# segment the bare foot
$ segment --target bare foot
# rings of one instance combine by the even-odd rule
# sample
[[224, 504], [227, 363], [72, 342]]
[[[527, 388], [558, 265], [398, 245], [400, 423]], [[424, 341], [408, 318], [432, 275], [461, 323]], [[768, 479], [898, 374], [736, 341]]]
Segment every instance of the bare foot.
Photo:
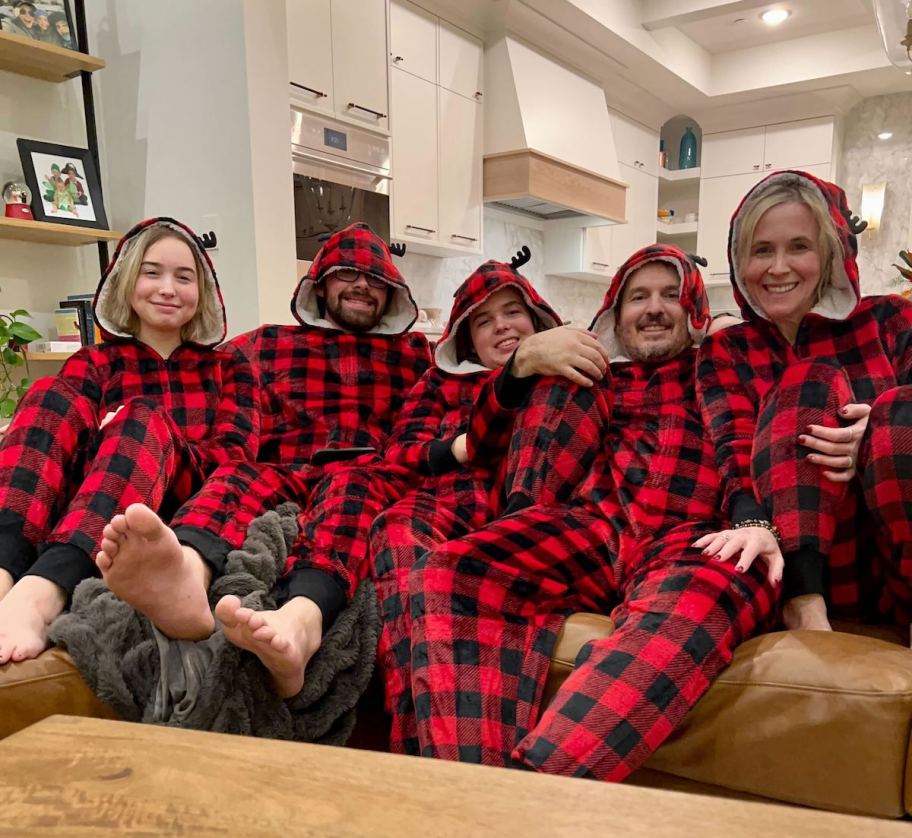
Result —
[[0, 602], [0, 666], [11, 661], [18, 662], [35, 658], [48, 647], [48, 630], [50, 623], [64, 610], [65, 596], [61, 588], [48, 580], [38, 576], [24, 576]]
[[14, 580], [10, 573], [4, 569], [0, 569], [0, 600], [2, 600], [14, 585]]
[[282, 698], [291, 698], [303, 688], [305, 668], [320, 645], [322, 637], [322, 612], [313, 601], [304, 597], [295, 597], [276, 611], [256, 611], [242, 606], [238, 597], [229, 595], [222, 598], [216, 606], [215, 612], [226, 638], [233, 644], [256, 654], [270, 673], [276, 693]]
[[795, 597], [787, 601], [783, 606], [782, 617], [785, 627], [790, 630], [799, 629], [822, 631], [833, 631], [827, 616], [826, 604], [823, 596], [816, 594], [810, 594]]
[[146, 616], [162, 633], [173, 639], [199, 640], [208, 637], [214, 629], [214, 619], [209, 608], [207, 594], [210, 570], [196, 550], [179, 544], [175, 534], [152, 509], [142, 504], [132, 504], [120, 515], [115, 516], [104, 529], [101, 547], [96, 562], [109, 589], [122, 600]]

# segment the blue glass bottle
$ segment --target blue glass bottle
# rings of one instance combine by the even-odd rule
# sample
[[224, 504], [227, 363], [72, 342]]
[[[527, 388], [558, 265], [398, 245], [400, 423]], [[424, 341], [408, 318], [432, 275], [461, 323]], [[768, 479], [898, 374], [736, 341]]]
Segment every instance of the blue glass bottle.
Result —
[[685, 169], [693, 168], [697, 166], [697, 140], [691, 126], [687, 126], [680, 142], [679, 151], [679, 169]]

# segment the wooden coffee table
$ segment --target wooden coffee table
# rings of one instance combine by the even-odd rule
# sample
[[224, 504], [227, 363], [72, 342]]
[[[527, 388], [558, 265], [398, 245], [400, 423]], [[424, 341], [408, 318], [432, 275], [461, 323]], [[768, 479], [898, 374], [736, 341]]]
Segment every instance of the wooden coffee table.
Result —
[[0, 835], [204, 835], [425, 836], [630, 836], [770, 836], [833, 837], [910, 836], [912, 825], [760, 803], [744, 802], [621, 785], [614, 785], [363, 751], [188, 731], [95, 719], [54, 716], [0, 741]]

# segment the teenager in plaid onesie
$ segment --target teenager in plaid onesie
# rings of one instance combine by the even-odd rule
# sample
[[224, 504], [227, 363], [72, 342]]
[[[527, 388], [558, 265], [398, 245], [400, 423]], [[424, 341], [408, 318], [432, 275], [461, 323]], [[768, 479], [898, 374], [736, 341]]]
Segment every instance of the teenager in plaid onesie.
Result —
[[[409, 580], [412, 623], [412, 685], [419, 741], [423, 755], [496, 765], [524, 765], [540, 771], [608, 780], [622, 780], [659, 746], [728, 663], [734, 647], [762, 625], [774, 609], [774, 583], [757, 568], [738, 574], [731, 565], [709, 561], [691, 542], [718, 527], [719, 484], [711, 447], [706, 443], [694, 392], [694, 344], [708, 325], [708, 308], [701, 277], [689, 257], [674, 246], [653, 245], [634, 254], [617, 272], [592, 327], [611, 356], [610, 372], [589, 389], [546, 377], [537, 383], [518, 419], [511, 444], [506, 516], [473, 534], [446, 544], [419, 558]], [[611, 636], [585, 644], [571, 674], [539, 718], [541, 699], [554, 644], [566, 616], [581, 610], [611, 614], [617, 628]], [[502, 407], [515, 405], [528, 371], [522, 345], [487, 392]]]
[[723, 480], [726, 508], [735, 524], [753, 521], [759, 526], [724, 531], [700, 544], [722, 560], [739, 556], [742, 567], [759, 555], [778, 563], [779, 549], [770, 526], [779, 531], [785, 566], [783, 619], [787, 627], [830, 630], [828, 611], [837, 615], [910, 620], [912, 567], [912, 365], [912, 303], [894, 295], [861, 297], [856, 259], [856, 236], [864, 227], [850, 213], [842, 189], [803, 172], [785, 171], [770, 175], [751, 190], [733, 216], [729, 244], [732, 284], [745, 321], [713, 336], [701, 347], [697, 386]]
[[449, 321], [435, 352], [435, 364], [412, 390], [401, 412], [386, 452], [385, 461], [403, 466], [419, 479], [419, 486], [379, 516], [370, 529], [370, 553], [383, 621], [377, 661], [384, 678], [387, 711], [392, 715], [391, 750], [418, 753], [409, 680], [410, 642], [407, 577], [416, 558], [434, 546], [477, 530], [492, 519], [491, 495], [495, 472], [509, 441], [510, 423], [503, 423], [497, 440], [490, 423], [471, 411], [481, 388], [491, 371], [500, 368], [512, 355], [520, 341], [540, 339], [549, 347], [542, 356], [564, 368], [540, 366], [539, 372], [558, 371], [575, 372], [571, 362], [582, 363], [586, 352], [604, 368], [608, 361], [595, 337], [582, 329], [561, 326], [559, 316], [512, 265], [490, 260], [477, 268], [456, 291]]
[[[291, 307], [299, 325], [261, 327], [229, 342], [249, 357], [258, 370], [263, 410], [258, 462], [228, 463], [215, 472], [201, 491], [177, 513], [169, 529], [149, 508], [133, 506], [107, 528], [99, 562], [109, 587], [173, 639], [197, 639], [210, 636], [215, 623], [206, 598], [210, 576], [199, 569], [220, 567], [229, 551], [241, 546], [251, 520], [287, 500], [300, 504], [302, 533], [276, 593], [282, 607], [271, 613], [242, 608], [237, 597], [224, 598], [215, 612], [228, 639], [258, 655], [272, 675], [276, 690], [285, 698], [300, 692], [306, 665], [338, 612], [347, 604], [359, 581], [369, 576], [366, 533], [373, 518], [402, 492], [394, 479], [376, 480], [367, 466], [378, 458], [406, 395], [431, 363], [426, 337], [407, 331], [417, 318], [417, 308], [386, 244], [364, 224], [355, 224], [329, 237], [295, 292]], [[369, 449], [353, 460], [312, 465], [317, 450]], [[188, 603], [187, 616], [178, 626], [169, 618], [176, 597]], [[153, 589], [148, 580], [152, 577], [184, 580], [166, 591]]]
[[47, 646], [47, 626], [62, 611], [80, 580], [97, 575], [95, 560], [106, 523], [129, 505], [140, 501], [167, 518], [201, 486], [206, 476], [222, 464], [255, 455], [259, 428], [252, 368], [240, 352], [212, 348], [225, 338], [225, 313], [213, 266], [190, 229], [170, 218], [143, 221], [122, 238], [98, 286], [93, 309], [105, 342], [76, 351], [57, 376], [36, 382], [21, 401], [0, 449], [0, 595], [6, 594], [0, 602], [0, 664], [35, 657]]

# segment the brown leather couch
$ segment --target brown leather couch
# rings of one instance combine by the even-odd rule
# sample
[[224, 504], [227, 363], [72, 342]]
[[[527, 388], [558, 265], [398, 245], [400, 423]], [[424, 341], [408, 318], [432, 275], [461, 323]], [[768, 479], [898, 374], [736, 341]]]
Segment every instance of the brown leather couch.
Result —
[[[668, 742], [631, 778], [631, 782], [727, 796], [760, 797], [838, 811], [890, 818], [912, 815], [912, 773], [909, 766], [912, 725], [912, 651], [899, 632], [883, 628], [877, 637], [858, 634], [862, 627], [841, 625], [839, 633], [777, 632], [755, 638], [739, 647], [731, 664]], [[114, 718], [114, 713], [91, 693], [64, 652], [52, 649], [33, 661], [0, 667], [0, 738], [45, 717], [57, 713]], [[557, 643], [546, 692], [547, 701], [570, 670], [577, 653], [587, 640], [608, 635], [613, 627], [607, 617], [579, 613], [568, 620]], [[361, 730], [359, 739], [381, 745], [383, 736]], [[376, 728], [379, 715], [372, 713], [364, 720]]]

